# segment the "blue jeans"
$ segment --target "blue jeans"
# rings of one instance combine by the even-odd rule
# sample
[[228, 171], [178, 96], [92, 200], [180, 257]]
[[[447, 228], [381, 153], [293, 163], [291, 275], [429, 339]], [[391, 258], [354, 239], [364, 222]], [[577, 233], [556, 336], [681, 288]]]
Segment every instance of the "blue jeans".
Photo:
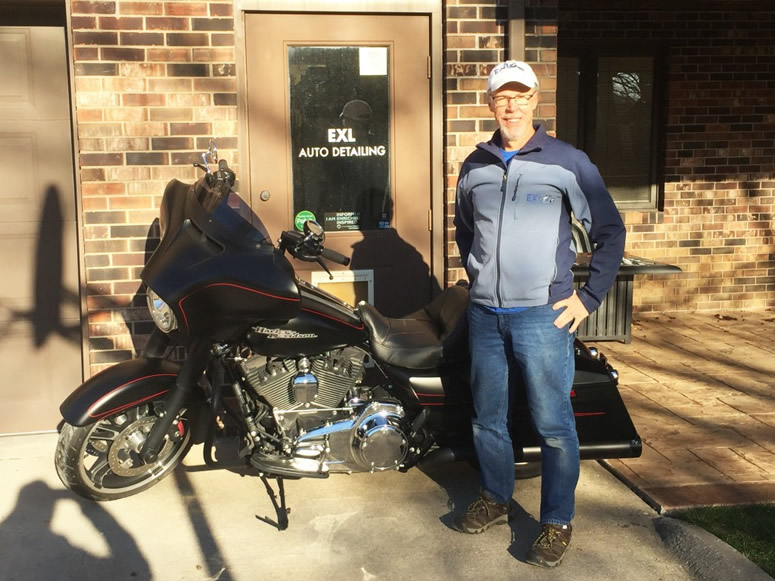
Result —
[[540, 523], [564, 525], [571, 522], [575, 511], [575, 490], [579, 474], [579, 447], [570, 395], [575, 368], [573, 343], [575, 335], [568, 332], [568, 327], [557, 329], [552, 322], [559, 314], [551, 305], [532, 307], [518, 313], [498, 314], [472, 302], [468, 310], [469, 329], [469, 345], [472, 359], [471, 382], [474, 403], [473, 436], [480, 467], [480, 480], [485, 495], [503, 504], [512, 498], [515, 484], [514, 455], [509, 429], [510, 403], [509, 375], [520, 374], [525, 387], [530, 416], [540, 441], [542, 458], [541, 508]]

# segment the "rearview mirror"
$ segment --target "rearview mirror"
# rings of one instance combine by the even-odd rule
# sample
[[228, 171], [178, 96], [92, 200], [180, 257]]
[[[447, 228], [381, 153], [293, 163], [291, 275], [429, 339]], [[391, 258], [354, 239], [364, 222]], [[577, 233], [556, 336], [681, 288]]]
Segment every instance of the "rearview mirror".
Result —
[[325, 236], [325, 232], [322, 226], [317, 222], [313, 220], [307, 220], [304, 224], [304, 233], [307, 235], [312, 235], [319, 238], [323, 239]]

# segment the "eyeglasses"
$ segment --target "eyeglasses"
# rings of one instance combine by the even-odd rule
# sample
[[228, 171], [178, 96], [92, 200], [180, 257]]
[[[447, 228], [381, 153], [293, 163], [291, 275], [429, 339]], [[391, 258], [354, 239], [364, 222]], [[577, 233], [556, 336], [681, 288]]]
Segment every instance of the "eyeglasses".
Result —
[[506, 108], [510, 102], [514, 102], [519, 107], [526, 107], [536, 92], [533, 92], [526, 95], [519, 95], [511, 96], [501, 95], [492, 98], [496, 108]]

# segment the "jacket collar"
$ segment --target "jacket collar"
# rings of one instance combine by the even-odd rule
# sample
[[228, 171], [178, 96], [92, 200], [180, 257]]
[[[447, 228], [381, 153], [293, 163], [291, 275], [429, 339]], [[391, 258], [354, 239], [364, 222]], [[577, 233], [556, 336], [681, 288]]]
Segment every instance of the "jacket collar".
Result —
[[[528, 142], [520, 149], [518, 155], [522, 155], [528, 153], [542, 150], [548, 139], [551, 139], [542, 124], [534, 123], [535, 132]], [[500, 148], [502, 144], [500, 130], [498, 129], [493, 134], [491, 138], [488, 142], [480, 142], [477, 147], [489, 152], [501, 159]]]

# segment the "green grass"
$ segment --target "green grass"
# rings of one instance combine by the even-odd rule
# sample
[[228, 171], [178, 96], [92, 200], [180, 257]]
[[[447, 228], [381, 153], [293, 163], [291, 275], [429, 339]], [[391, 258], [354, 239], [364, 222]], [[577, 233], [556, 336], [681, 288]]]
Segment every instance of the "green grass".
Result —
[[713, 534], [740, 552], [770, 575], [775, 577], [775, 503], [741, 506], [694, 508], [671, 513], [670, 516], [698, 526]]

